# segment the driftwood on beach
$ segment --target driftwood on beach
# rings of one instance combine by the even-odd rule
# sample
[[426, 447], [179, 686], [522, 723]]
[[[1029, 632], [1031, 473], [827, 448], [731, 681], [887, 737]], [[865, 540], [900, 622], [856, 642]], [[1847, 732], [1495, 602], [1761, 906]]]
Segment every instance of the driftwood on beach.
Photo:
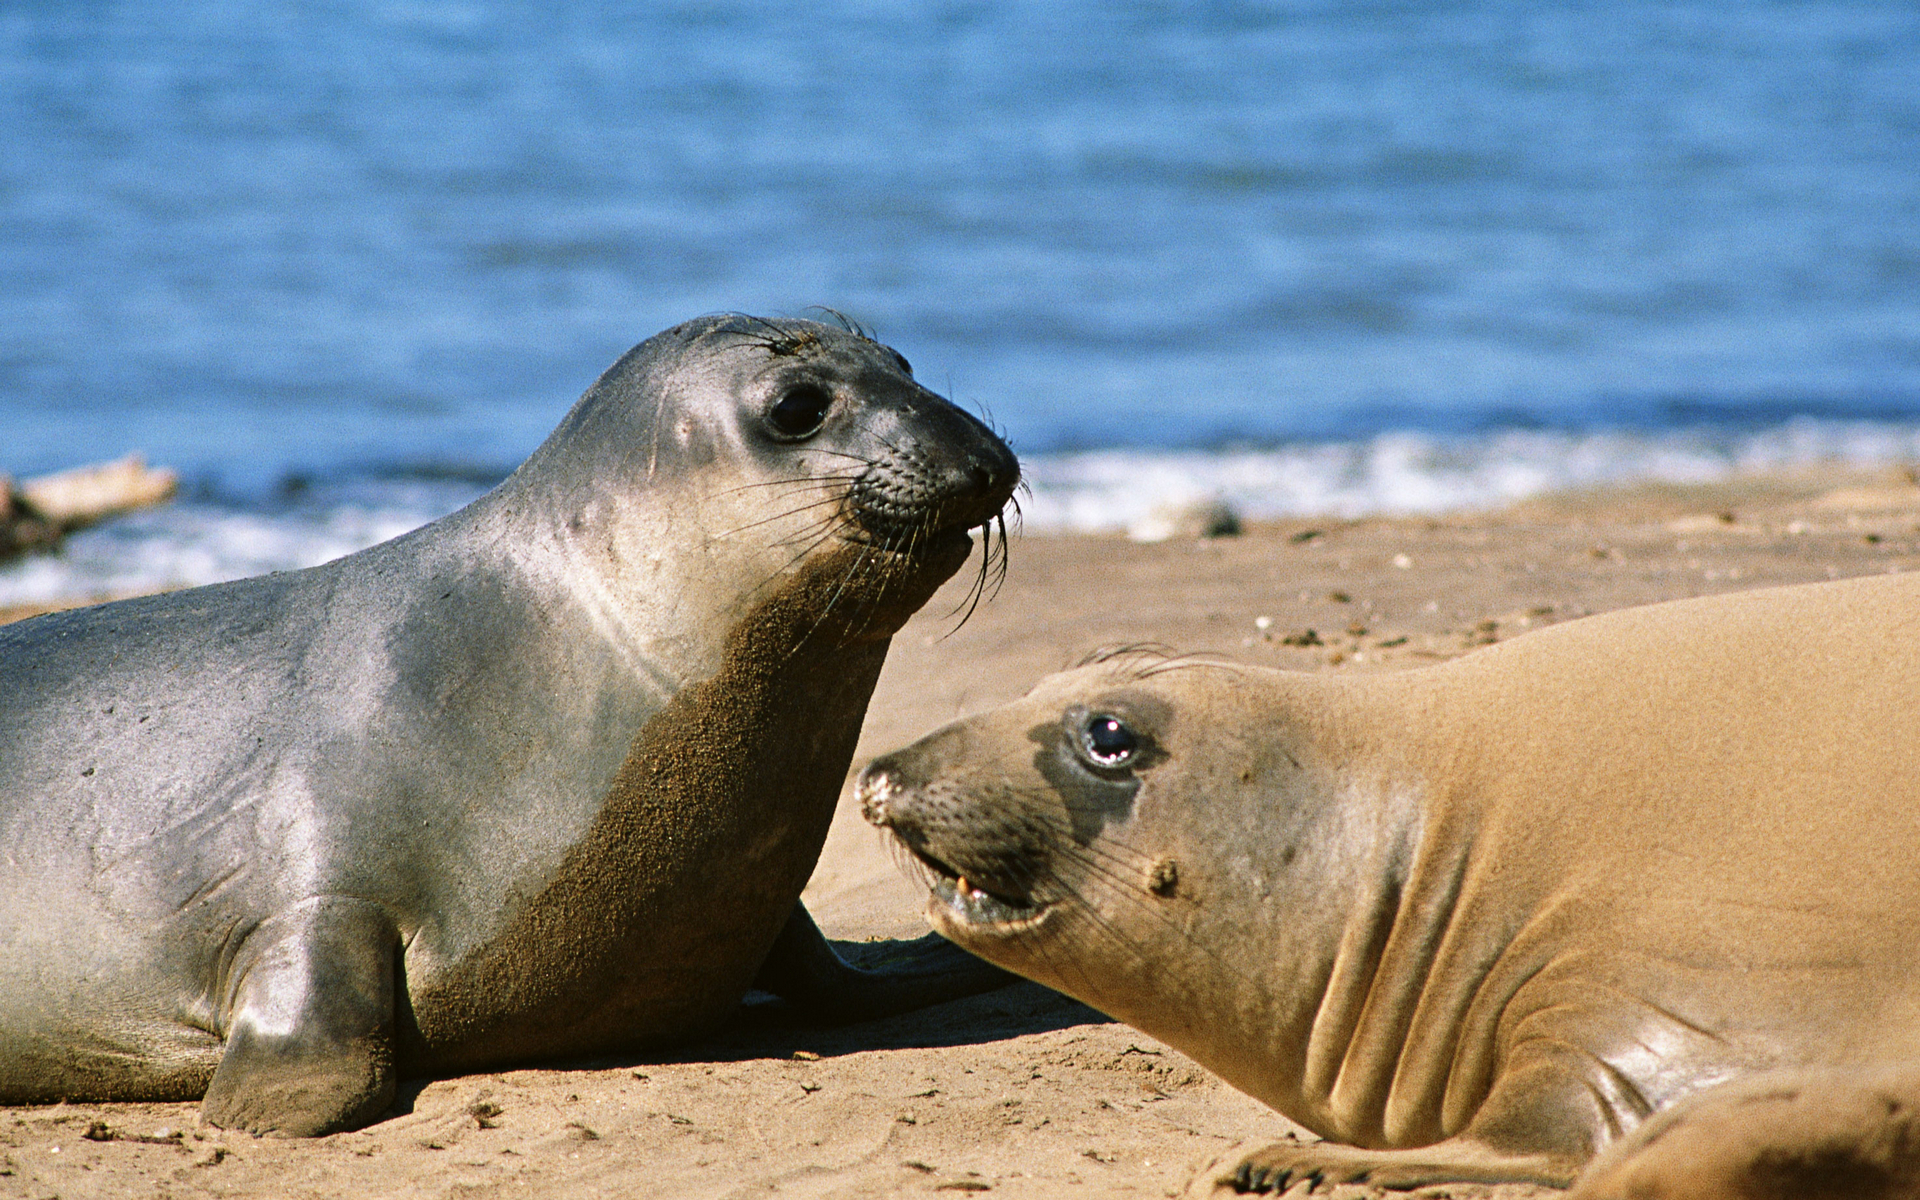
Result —
[[175, 471], [147, 467], [141, 455], [131, 455], [112, 462], [84, 466], [17, 482], [0, 473], [0, 561], [31, 551], [55, 548], [68, 533], [115, 515], [165, 502], [175, 494], [179, 482]]

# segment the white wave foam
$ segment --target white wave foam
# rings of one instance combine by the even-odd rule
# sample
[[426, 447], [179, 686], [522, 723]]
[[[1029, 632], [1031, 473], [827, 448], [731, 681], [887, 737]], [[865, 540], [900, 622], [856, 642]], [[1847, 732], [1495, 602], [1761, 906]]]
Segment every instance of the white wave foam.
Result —
[[[1024, 528], [1032, 532], [1145, 530], [1167, 509], [1221, 501], [1245, 517], [1427, 513], [1497, 506], [1553, 490], [1648, 481], [1705, 483], [1748, 472], [1820, 463], [1869, 464], [1920, 461], [1920, 423], [1797, 421], [1744, 435], [1711, 430], [1644, 432], [1505, 431], [1468, 438], [1397, 432], [1362, 440], [1216, 452], [1128, 450], [1030, 456], [1023, 463], [1032, 494], [1022, 501]], [[60, 554], [27, 558], [0, 569], [0, 603], [29, 603], [202, 584], [315, 565], [406, 531], [460, 506], [479, 492], [478, 487], [442, 482], [360, 480], [309, 495], [296, 505], [268, 508], [185, 501], [78, 534]]]
[[1036, 532], [1144, 530], [1169, 509], [1219, 501], [1248, 517], [1430, 513], [1498, 506], [1550, 491], [1635, 482], [1704, 483], [1750, 472], [1821, 463], [1869, 464], [1920, 461], [1920, 424], [1799, 420], [1746, 435], [1712, 431], [1622, 432], [1506, 431], [1475, 437], [1447, 437], [1401, 431], [1364, 440], [1216, 452], [1102, 451], [1029, 458], [1024, 465], [1032, 495], [1022, 503], [1025, 528]]
[[333, 489], [290, 506], [259, 510], [192, 499], [136, 514], [72, 536], [58, 554], [31, 556], [0, 569], [0, 604], [50, 602], [80, 596], [105, 596], [205, 584], [316, 565], [401, 534], [455, 509], [479, 492], [467, 485], [361, 481], [349, 488]]

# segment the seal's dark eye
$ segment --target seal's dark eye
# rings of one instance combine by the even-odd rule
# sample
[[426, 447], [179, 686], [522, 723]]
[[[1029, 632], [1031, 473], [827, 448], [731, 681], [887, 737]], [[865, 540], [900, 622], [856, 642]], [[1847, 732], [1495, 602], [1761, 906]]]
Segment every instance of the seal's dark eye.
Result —
[[1118, 718], [1107, 714], [1097, 714], [1089, 717], [1081, 733], [1083, 746], [1089, 758], [1101, 766], [1119, 766], [1128, 761], [1138, 748], [1138, 739], [1132, 730]]
[[833, 401], [831, 394], [815, 384], [800, 384], [786, 390], [767, 410], [766, 419], [773, 430], [781, 437], [795, 439], [807, 437], [819, 430]]

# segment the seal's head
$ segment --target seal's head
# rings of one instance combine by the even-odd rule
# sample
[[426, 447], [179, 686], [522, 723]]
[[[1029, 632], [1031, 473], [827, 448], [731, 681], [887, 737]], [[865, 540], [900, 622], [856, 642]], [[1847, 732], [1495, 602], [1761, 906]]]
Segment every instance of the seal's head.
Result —
[[[888, 636], [967, 560], [973, 528], [993, 528], [1019, 479], [1011, 450], [981, 422], [915, 382], [905, 358], [857, 329], [812, 321], [725, 315], [688, 321], [637, 346], [604, 373], [518, 474], [539, 494], [531, 503], [565, 547], [569, 561], [589, 563], [609, 595], [659, 595], [659, 564], [673, 556], [678, 586], [698, 589], [703, 623], [711, 626], [716, 607], [758, 612], [773, 593], [802, 591], [811, 621], [835, 625], [837, 642]], [[989, 535], [981, 582], [1004, 560], [1004, 522], [998, 552]], [[547, 458], [598, 459], [589, 469], [550, 470]], [[697, 542], [699, 566], [689, 573], [684, 550]]]
[[1369, 856], [1378, 813], [1353, 803], [1316, 737], [1319, 720], [1274, 683], [1284, 674], [1217, 661], [1123, 652], [1042, 680], [1021, 700], [948, 726], [867, 766], [855, 785], [864, 816], [892, 833], [930, 885], [928, 915], [938, 932], [981, 957], [1073, 996], [1171, 1043], [1263, 1099], [1271, 1055], [1305, 1014], [1283, 1013], [1295, 994], [1308, 1006], [1315, 972], [1329, 962]]

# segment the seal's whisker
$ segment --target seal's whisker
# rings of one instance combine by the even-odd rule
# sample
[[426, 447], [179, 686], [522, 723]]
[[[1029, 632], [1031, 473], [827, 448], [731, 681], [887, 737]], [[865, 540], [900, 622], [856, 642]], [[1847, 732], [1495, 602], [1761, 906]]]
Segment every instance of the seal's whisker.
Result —
[[853, 564], [844, 569], [832, 593], [822, 606], [806, 633], [799, 638], [785, 657], [789, 659], [799, 652], [826, 623], [840, 597], [850, 582], [857, 577], [872, 550], [871, 545], [863, 545]]
[[818, 334], [804, 327], [796, 329], [784, 327], [766, 319], [744, 314], [726, 314], [730, 320], [748, 325], [748, 329], [735, 328], [718, 330], [739, 337], [744, 345], [761, 349], [776, 357], [795, 357], [807, 352], [823, 348], [825, 344]]
[[829, 495], [812, 499], [755, 521], [731, 528], [719, 536], [727, 536], [768, 525], [798, 515], [819, 509], [837, 506], [841, 501], [841, 496]]
[[[1203, 942], [1192, 938], [1186, 928], [1174, 919], [1159, 903], [1142, 894], [1138, 874], [1124, 875], [1114, 870], [1100, 867], [1082, 859], [1078, 865], [1112, 885], [1119, 900], [1146, 914], [1150, 919], [1178, 936], [1181, 942], [1198, 950], [1214, 963], [1217, 969], [1234, 978], [1251, 982], [1254, 978], [1240, 966]], [[1091, 911], [1093, 906], [1082, 901], [1083, 905]]]
[[843, 519], [842, 514], [836, 510], [820, 515], [788, 536], [772, 541], [770, 545], [780, 547], [792, 546], [816, 537], [823, 532], [833, 532]]
[[813, 523], [790, 537], [780, 539], [771, 543], [772, 548], [789, 549], [798, 546], [802, 546], [801, 557], [811, 553], [813, 548], [832, 540], [836, 535], [831, 517]]
[[1083, 847], [1081, 851], [1061, 850], [1061, 856], [1111, 885], [1119, 900], [1133, 906], [1201, 951], [1223, 971], [1238, 979], [1250, 980], [1251, 976], [1211, 947], [1190, 938], [1186, 929], [1172, 918], [1157, 901], [1149, 899], [1142, 891], [1141, 869], [1155, 861], [1153, 856], [1141, 855], [1138, 862], [1128, 863], [1123, 860], [1114, 860], [1133, 870], [1124, 873], [1116, 867], [1100, 863], [1089, 848]]
[[1113, 842], [1109, 835], [1103, 834], [1094, 842], [1084, 845], [1074, 842], [1075, 852], [1095, 857], [1119, 867], [1136, 868], [1148, 867], [1156, 860], [1156, 856], [1145, 853], [1123, 844], [1102, 845], [1101, 842]]
[[869, 613], [877, 610], [882, 602], [891, 595], [893, 586], [905, 573], [905, 563], [916, 559], [920, 549], [918, 529], [908, 535], [905, 546], [900, 546], [895, 538], [886, 539], [884, 548], [889, 552], [875, 562], [879, 572], [878, 584], [864, 597], [863, 606]]
[[1163, 642], [1138, 642], [1102, 645], [1090, 650], [1078, 660], [1066, 665], [1071, 669], [1077, 669], [1089, 666], [1131, 660], [1142, 660], [1151, 665], [1178, 657], [1178, 651]]
[[[910, 560], [917, 557], [922, 547], [922, 527], [917, 525], [907, 531], [902, 542], [901, 537], [897, 532], [886, 535], [883, 539], [884, 546], [890, 553], [889, 564]], [[877, 603], [887, 590], [884, 585], [872, 592], [872, 603]]]
[[[876, 546], [870, 543], [863, 546], [855, 561], [843, 571], [841, 578], [834, 591], [823, 606], [821, 612], [823, 618], [832, 611], [846, 591], [847, 586], [859, 578], [868, 567]], [[884, 544], [877, 547], [884, 552], [887, 548]]]
[[712, 536], [716, 540], [730, 537], [816, 509], [838, 504], [839, 496], [828, 496], [782, 511], [771, 516], [723, 531]]
[[1083, 853], [1100, 857], [1105, 862], [1115, 867], [1144, 872], [1151, 869], [1154, 863], [1161, 861], [1161, 856], [1139, 850], [1133, 847], [1115, 842], [1104, 836], [1099, 841], [1112, 842], [1111, 845], [1092, 845], [1080, 848]]
[[1243, 673], [1247, 665], [1219, 655], [1212, 651], [1194, 651], [1180, 654], [1164, 661], [1144, 667], [1135, 672], [1134, 679], [1144, 679], [1172, 671], [1205, 668], [1219, 669], [1235, 673]]
[[806, 507], [816, 515], [809, 529], [830, 528], [838, 534], [854, 526], [843, 504], [817, 504]]
[[[1101, 913], [1099, 909], [1079, 896], [1070, 889], [1066, 889], [1068, 894], [1073, 895], [1090, 920], [1100, 927], [1114, 941], [1129, 948], [1143, 962], [1149, 962], [1153, 957], [1132, 939], [1122, 934], [1111, 918]], [[1109, 883], [1126, 899], [1140, 899], [1133, 896], [1127, 881], [1108, 871], [1096, 869], [1081, 861], [1080, 866]], [[1173, 932], [1184, 932], [1163, 913], [1157, 913], [1147, 909]], [[1054, 877], [1059, 878], [1056, 871]]]
[[[870, 456], [851, 453], [822, 446], [809, 446], [806, 453], [824, 456], [842, 458], [861, 463], [863, 467], [870, 468], [874, 467], [878, 461]], [[884, 439], [876, 436], [874, 440], [890, 449], [895, 448]], [[858, 478], [857, 474], [848, 478]]]
[[771, 478], [742, 482], [729, 488], [717, 490], [715, 495], [729, 495], [761, 488], [788, 486], [826, 487], [854, 482], [875, 465], [873, 460], [864, 455], [851, 454], [823, 447], [809, 448], [808, 453], [820, 457], [844, 458], [858, 464], [860, 469], [842, 469], [811, 472], [805, 463], [795, 464], [794, 473]]
[[796, 533], [793, 537], [781, 539], [771, 544], [778, 549], [789, 549], [800, 546], [802, 556], [811, 553], [811, 548], [832, 540], [836, 536], [829, 522], [822, 521]]
[[790, 557], [786, 562], [766, 576], [761, 582], [748, 591], [749, 595], [758, 594], [784, 576], [798, 563], [812, 555], [819, 547], [834, 539], [838, 535], [834, 520], [830, 518], [814, 527], [824, 529], [816, 538]]
[[1138, 875], [1152, 861], [1143, 857], [1138, 862], [1128, 862], [1115, 856], [1102, 854], [1085, 847], [1074, 849], [1063, 847], [1056, 852], [1061, 859], [1100, 877], [1125, 892], [1137, 890], [1140, 886]]
[[800, 311], [822, 314], [825, 318], [845, 331], [868, 341], [876, 341], [872, 333], [858, 322], [841, 311], [822, 305], [809, 305]]
[[1194, 667], [1215, 667], [1235, 671], [1243, 669], [1244, 665], [1213, 651], [1178, 651], [1162, 642], [1139, 642], [1096, 647], [1077, 661], [1068, 665], [1070, 669], [1108, 663], [1114, 663], [1128, 668], [1129, 679], [1142, 680], [1164, 672]]
[[[983, 553], [980, 584], [984, 600], [996, 599], [1005, 581], [1010, 561], [1010, 544], [1003, 511], [982, 524], [983, 536]], [[999, 532], [997, 544], [993, 535], [996, 524]]]
[[996, 572], [992, 585], [990, 599], [996, 598], [1005, 582], [1010, 565], [1010, 538], [1005, 513], [1003, 509], [995, 518], [999, 531], [998, 556]]
[[917, 560], [924, 549], [924, 527], [917, 526], [908, 532], [903, 542], [897, 535], [885, 539], [885, 549], [889, 552], [877, 562], [881, 572], [879, 584], [866, 596], [865, 605], [871, 610], [877, 610], [881, 603], [893, 594], [893, 585], [907, 574], [906, 563]]
[[945, 615], [953, 618], [957, 613], [960, 617], [951, 628], [941, 635], [942, 641], [956, 633], [963, 627], [973, 614], [979, 602], [980, 589], [977, 577], [958, 604]]
[[809, 556], [817, 549], [837, 536], [837, 522], [832, 516], [816, 524], [814, 528], [822, 530], [818, 536], [771, 575], [766, 582], [771, 582], [783, 575], [797, 563]]
[[908, 875], [923, 887], [931, 891], [938, 877], [936, 872], [914, 854], [908, 846], [896, 834], [884, 833], [887, 839], [890, 853], [897, 863], [902, 866]]
[[750, 491], [775, 488], [789, 488], [795, 490], [823, 490], [842, 487], [858, 480], [859, 473], [827, 474], [812, 478], [784, 478], [753, 481], [713, 492], [717, 496], [729, 496]]
[[1024, 533], [1024, 513], [1019, 501], [1019, 492], [1031, 496], [1031, 489], [1024, 478], [1016, 483], [1017, 490], [1015, 495], [1010, 496], [1002, 511], [1003, 528], [1005, 507], [1010, 507], [1013, 511], [1014, 517], [1013, 524], [1017, 532]]
[[863, 629], [868, 616], [888, 597], [890, 585], [896, 577], [904, 573], [904, 563], [915, 559], [918, 548], [918, 527], [908, 533], [906, 544], [901, 546], [897, 533], [890, 532], [881, 535], [873, 547], [881, 552], [872, 560], [870, 567], [876, 574], [876, 586], [864, 588], [857, 598], [852, 623], [853, 627]]
[[[1026, 929], [1020, 929], [1020, 940], [1057, 978], [1067, 984], [1073, 975], [1077, 975], [1082, 996], [1099, 995], [1091, 976], [1087, 972], [1087, 957], [1076, 954], [1065, 954], [1064, 963], [1056, 958], [1048, 946], [1045, 939]], [[1063, 885], [1059, 889], [1065, 900], [1056, 900], [1056, 904], [1069, 901], [1101, 931], [1112, 936], [1112, 930], [1086, 900]], [[1129, 946], [1137, 958], [1141, 958], [1139, 948]], [[1058, 882], [1058, 878], [1048, 871], [1048, 876]]]
[[1091, 871], [1096, 871], [1117, 886], [1123, 886], [1128, 895], [1141, 889], [1143, 876], [1159, 860], [1159, 856], [1141, 852], [1130, 847], [1119, 847], [1126, 852], [1122, 854], [1106, 847], [1074, 843], [1072, 848], [1063, 848], [1060, 852], [1063, 857]]
[[[965, 597], [946, 615], [951, 617], [960, 612], [960, 619], [941, 638], [950, 637], [966, 624], [987, 594], [988, 575], [993, 561], [993, 543], [992, 526], [990, 522], [977, 527], [983, 531], [981, 564]], [[997, 583], [993, 589], [997, 594]]]
[[1151, 971], [1156, 965], [1157, 957], [1139, 943], [1123, 934], [1114, 921], [1100, 912], [1095, 906], [1088, 904], [1083, 906], [1083, 911], [1090, 924], [1113, 943], [1128, 952], [1140, 966]]
[[[1084, 963], [1072, 955], [1064, 955], [1064, 963], [1056, 958], [1053, 952], [1058, 946], [1049, 948], [1048, 940], [1040, 937], [1030, 930], [1021, 929], [1016, 932], [1016, 940], [1046, 967], [1053, 977], [1064, 982], [1077, 975], [1083, 995], [1095, 994], [1093, 980], [1088, 974]], [[1035, 896], [1042, 879], [1032, 863], [1022, 863], [1020, 872], [1023, 877], [1021, 885], [1028, 896]], [[1061, 885], [1056, 889], [1061, 897], [1055, 903], [1072, 903], [1083, 911], [1090, 909], [1072, 890]], [[1044, 880], [1060, 885], [1057, 876], [1050, 871], [1045, 873]]]
[[[1071, 968], [1071, 972], [1063, 968], [1063, 964], [1048, 947], [1047, 940], [1031, 930], [1020, 930], [1015, 937], [1032, 955], [1045, 965], [1054, 978], [1059, 979], [1071, 989], [1070, 979], [1077, 975], [1079, 982], [1079, 994], [1089, 996], [1098, 994], [1092, 978], [1088, 973], [1086, 965], [1070, 954], [1065, 957], [1065, 965]], [[1088, 906], [1077, 904], [1084, 911]]]
[[957, 628], [966, 623], [986, 596], [989, 576], [994, 560], [993, 528], [990, 522], [980, 525], [981, 535], [981, 549], [980, 564], [970, 588], [970, 598]]

